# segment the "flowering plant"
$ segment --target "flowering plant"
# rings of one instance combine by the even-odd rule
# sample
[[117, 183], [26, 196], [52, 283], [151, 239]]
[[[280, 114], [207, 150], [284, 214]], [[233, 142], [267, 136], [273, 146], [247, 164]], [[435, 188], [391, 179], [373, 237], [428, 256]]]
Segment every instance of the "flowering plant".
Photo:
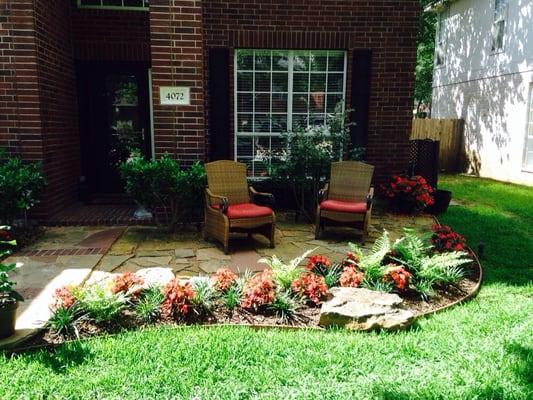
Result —
[[327, 257], [320, 255], [314, 255], [308, 259], [306, 267], [307, 270], [315, 273], [316, 274], [324, 276], [327, 272], [327, 270], [331, 267], [332, 263]]
[[142, 285], [144, 284], [144, 280], [139, 276], [129, 271], [117, 276], [113, 281], [111, 288], [111, 292], [115, 294], [121, 293], [129, 295], [133, 297], [137, 297], [142, 290]]
[[466, 249], [466, 242], [465, 238], [461, 235], [453, 231], [449, 226], [439, 225], [435, 225], [431, 227], [433, 234], [430, 240], [431, 245], [433, 246], [435, 251], [439, 253], [445, 252], [456, 251], [462, 251]]
[[263, 305], [271, 304], [275, 298], [275, 286], [272, 272], [268, 270], [264, 270], [261, 274], [256, 275], [246, 282], [244, 289], [241, 305], [244, 308], [251, 308], [256, 309]]
[[408, 286], [409, 282], [409, 279], [411, 275], [407, 270], [400, 266], [393, 264], [389, 264], [385, 271], [384, 277], [384, 281], [393, 282], [396, 288], [401, 291], [405, 290]]
[[178, 279], [174, 279], [164, 288], [163, 293], [165, 297], [161, 308], [163, 316], [168, 319], [187, 315], [190, 309], [194, 295], [194, 291], [189, 283], [182, 284]]
[[53, 302], [50, 306], [51, 311], [57, 310], [62, 308], [67, 309], [71, 308], [76, 302], [76, 297], [74, 293], [74, 286], [68, 285], [63, 287], [55, 289], [53, 296]]
[[324, 277], [311, 272], [304, 273], [304, 274], [292, 282], [291, 288], [294, 293], [308, 299], [316, 305], [320, 304], [321, 300], [328, 295], [328, 289]]
[[355, 266], [351, 265], [352, 266], [346, 266], [343, 271], [339, 280], [340, 285], [343, 287], [359, 287], [362, 282], [364, 277], [364, 273], [358, 270]]
[[216, 289], [222, 292], [229, 290], [235, 283], [237, 281], [238, 277], [233, 271], [228, 268], [222, 268], [218, 270], [215, 273], [212, 278], [214, 282]]
[[406, 175], [402, 175], [398, 176], [393, 176], [387, 184], [381, 185], [382, 193], [388, 198], [395, 203], [397, 207], [406, 210], [422, 210], [428, 206], [434, 204], [434, 199], [432, 195], [433, 190], [424, 178], [420, 176], [416, 176], [410, 177]]

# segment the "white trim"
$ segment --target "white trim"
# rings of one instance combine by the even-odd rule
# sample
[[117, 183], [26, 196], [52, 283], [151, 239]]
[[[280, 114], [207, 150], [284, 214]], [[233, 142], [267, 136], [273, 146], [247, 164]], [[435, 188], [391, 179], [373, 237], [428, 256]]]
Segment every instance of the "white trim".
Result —
[[[84, 9], [97, 9], [110, 10], [133, 11], [149, 11], [149, 6], [125, 6], [103, 5], [103, 0], [100, 0], [101, 5], [90, 5], [82, 4], [82, 0], [77, 0], [77, 7]], [[122, 4], [124, 4], [124, 0], [122, 0]], [[145, 1], [143, 0], [143, 5]]]
[[149, 99], [149, 103], [150, 113], [149, 111], [150, 119], [150, 126], [151, 146], [151, 156], [152, 160], [155, 160], [155, 140], [154, 117], [153, 99], [152, 76], [152, 68], [148, 68], [148, 81], [149, 89], [148, 87]]
[[528, 90], [528, 94], [526, 110], [526, 126], [525, 133], [524, 148], [522, 160], [522, 172], [533, 172], [533, 168], [527, 166], [528, 154], [530, 151], [533, 152], [533, 148], [529, 150], [528, 146], [530, 135], [530, 124], [532, 127], [531, 132], [531, 136], [533, 139], [533, 118], [530, 117], [533, 112], [533, 82], [530, 82]]

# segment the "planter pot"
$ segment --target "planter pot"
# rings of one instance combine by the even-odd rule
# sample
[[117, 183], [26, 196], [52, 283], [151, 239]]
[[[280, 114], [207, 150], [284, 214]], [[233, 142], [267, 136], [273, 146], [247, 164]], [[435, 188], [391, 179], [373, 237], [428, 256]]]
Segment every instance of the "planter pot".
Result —
[[18, 302], [14, 302], [5, 304], [6, 305], [0, 305], [0, 339], [6, 338], [12, 336], [15, 331], [16, 318], [16, 314], [18, 306]]
[[434, 194], [435, 203], [432, 205], [426, 208], [426, 211], [431, 214], [436, 215], [441, 214], [446, 212], [449, 206], [452, 196], [452, 192], [444, 190], [437, 190]]

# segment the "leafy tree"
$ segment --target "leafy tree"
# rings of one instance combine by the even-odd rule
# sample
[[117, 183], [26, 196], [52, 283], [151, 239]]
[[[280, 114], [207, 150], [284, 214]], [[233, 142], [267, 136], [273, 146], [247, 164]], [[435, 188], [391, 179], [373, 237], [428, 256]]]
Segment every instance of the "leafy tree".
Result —
[[433, 0], [420, 0], [421, 11], [417, 41], [417, 62], [415, 72], [415, 100], [417, 104], [417, 111], [419, 111], [421, 104], [431, 104], [432, 94], [432, 86], [435, 46], [436, 17], [434, 13], [428, 13], [423, 11], [426, 6], [430, 4]]

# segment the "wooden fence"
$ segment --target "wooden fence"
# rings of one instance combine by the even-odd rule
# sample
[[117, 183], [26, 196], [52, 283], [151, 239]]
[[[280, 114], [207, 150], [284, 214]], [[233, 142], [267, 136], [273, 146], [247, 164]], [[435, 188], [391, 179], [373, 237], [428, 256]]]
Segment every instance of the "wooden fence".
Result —
[[439, 159], [439, 169], [450, 173], [461, 172], [464, 161], [463, 139], [464, 125], [464, 120], [460, 119], [414, 119], [412, 125], [411, 140], [432, 140], [440, 142]]

